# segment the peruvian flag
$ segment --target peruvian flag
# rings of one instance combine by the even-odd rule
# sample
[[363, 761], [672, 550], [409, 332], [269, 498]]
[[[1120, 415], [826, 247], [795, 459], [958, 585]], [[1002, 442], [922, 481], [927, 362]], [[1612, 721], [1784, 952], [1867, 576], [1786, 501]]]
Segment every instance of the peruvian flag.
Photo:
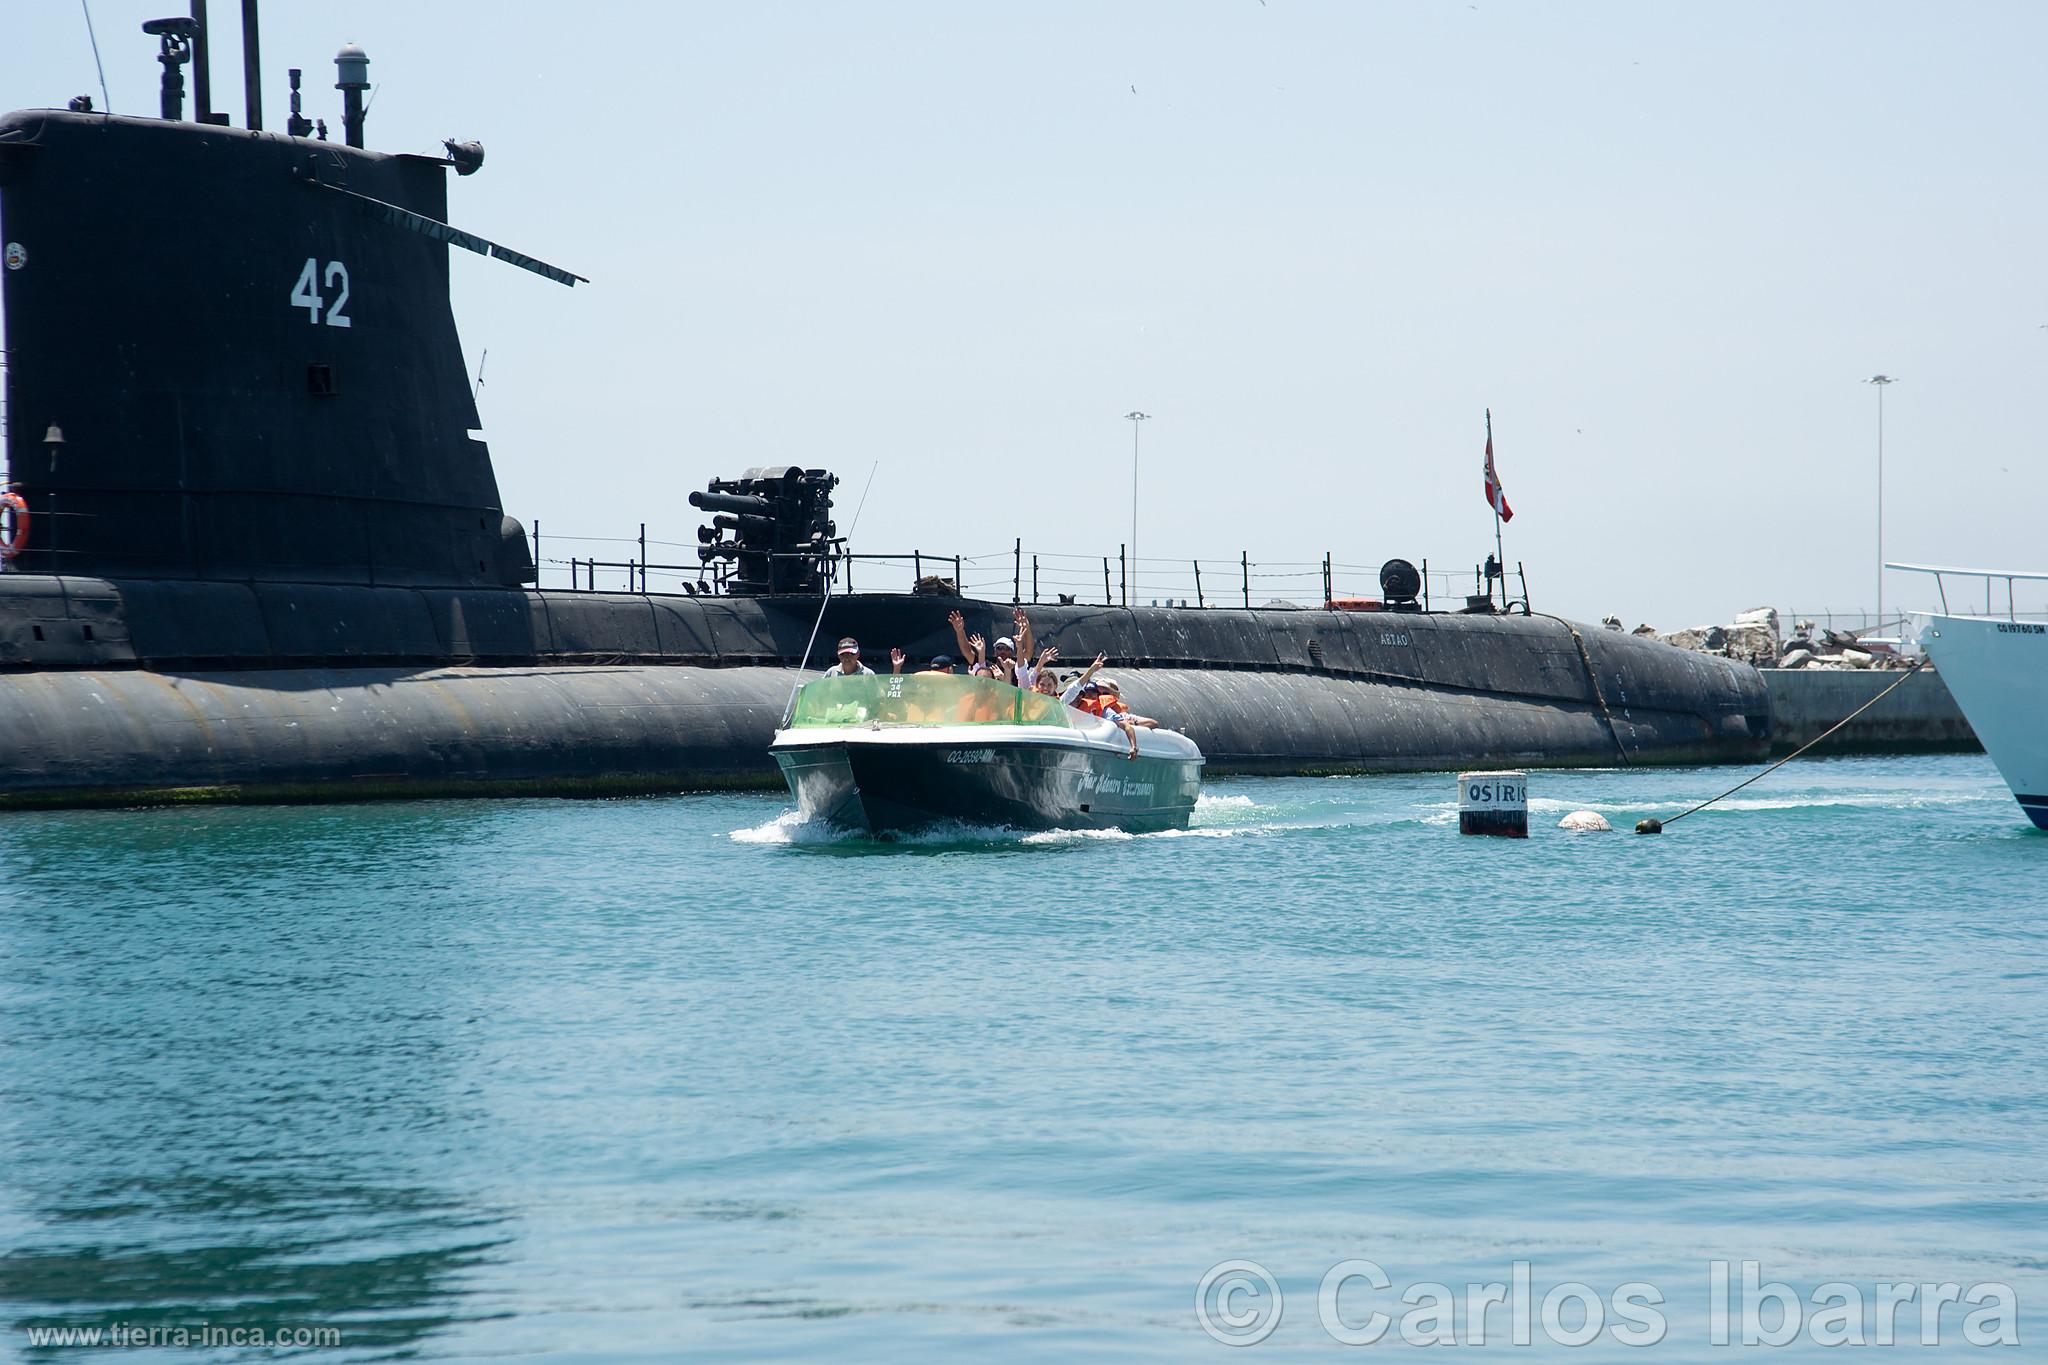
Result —
[[1503, 523], [1512, 520], [1513, 512], [1507, 501], [1495, 469], [1490, 421], [1485, 450], [1485, 498]]

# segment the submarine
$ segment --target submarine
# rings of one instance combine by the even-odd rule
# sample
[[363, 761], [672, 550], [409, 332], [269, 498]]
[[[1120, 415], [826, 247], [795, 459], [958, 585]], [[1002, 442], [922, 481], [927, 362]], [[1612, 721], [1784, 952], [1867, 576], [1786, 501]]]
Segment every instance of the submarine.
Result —
[[[677, 593], [540, 586], [534, 536], [503, 507], [449, 300], [450, 251], [467, 249], [571, 289], [586, 279], [452, 224], [448, 188], [483, 162], [480, 144], [448, 142], [445, 155], [384, 154], [364, 145], [368, 57], [350, 45], [337, 57], [341, 136], [301, 113], [297, 70], [284, 130], [261, 127], [254, 0], [244, 0], [246, 127], [212, 109], [204, 0], [190, 15], [146, 24], [162, 67], [160, 117], [115, 116], [79, 100], [0, 116], [0, 318], [4, 318], [7, 492], [0, 500], [0, 804], [11, 807], [503, 794], [599, 795], [781, 785], [769, 747], [799, 682], [830, 665], [819, 646], [846, 635], [925, 658], [950, 648], [949, 610], [989, 637], [1004, 633], [1014, 602], [970, 598], [941, 578], [907, 594], [842, 591], [854, 560], [833, 523], [829, 469], [754, 469], [695, 493], [704, 579]], [[1211, 775], [1734, 762], [1765, 755], [1771, 705], [1753, 668], [1528, 610], [1476, 598], [1462, 611], [1430, 610], [1396, 560], [1377, 610], [1200, 605], [1057, 602], [1029, 606], [1037, 638], [1073, 660], [1104, 652], [1144, 712], [1198, 742]]]

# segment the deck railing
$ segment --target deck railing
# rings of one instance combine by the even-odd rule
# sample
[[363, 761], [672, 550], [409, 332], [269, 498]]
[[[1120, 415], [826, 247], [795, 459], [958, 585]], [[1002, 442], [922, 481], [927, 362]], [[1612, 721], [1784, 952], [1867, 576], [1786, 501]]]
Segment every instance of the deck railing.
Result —
[[[817, 563], [838, 592], [914, 592], [920, 583], [968, 597], [1025, 604], [1218, 607], [1320, 607], [1331, 601], [1382, 598], [1378, 563], [1339, 561], [1332, 552], [1313, 560], [1254, 560], [1246, 550], [1231, 558], [1132, 557], [1122, 545], [1113, 556], [1027, 550], [1019, 539], [1006, 549], [978, 554], [938, 554], [917, 549], [859, 554], [840, 547], [827, 555], [789, 555], [776, 558]], [[649, 537], [644, 526], [633, 536], [568, 535], [547, 530], [536, 521], [531, 536], [539, 586], [551, 590], [689, 595], [721, 595], [732, 570], [729, 564], [694, 562], [696, 544]], [[1426, 558], [1420, 563], [1425, 607], [1457, 608], [1489, 595], [1483, 572], [1432, 568]], [[1516, 593], [1495, 585], [1491, 596], [1507, 609], [1527, 611], [1527, 579], [1519, 562], [1510, 568]]]
[[[2001, 616], [2008, 620], [2048, 615], [2048, 604], [2037, 610], [2019, 607], [2017, 583], [2048, 584], [2048, 572], [1886, 562], [1884, 568], [1927, 575], [1934, 578], [1937, 598], [1944, 614], [1963, 616]], [[1964, 594], [1968, 579], [1982, 581], [1984, 606], [1981, 612], [1976, 609], [1974, 587]], [[1957, 584], [1955, 604], [1951, 605], [1949, 590], [1953, 579], [1967, 580], [1965, 584]], [[2003, 604], [1998, 602], [1998, 586], [2003, 585]]]

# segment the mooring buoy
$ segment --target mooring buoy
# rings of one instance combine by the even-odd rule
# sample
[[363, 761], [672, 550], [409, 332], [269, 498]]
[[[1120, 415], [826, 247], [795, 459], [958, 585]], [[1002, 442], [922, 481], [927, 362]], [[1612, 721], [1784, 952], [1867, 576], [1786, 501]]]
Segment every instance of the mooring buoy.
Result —
[[1578, 810], [1565, 815], [1559, 822], [1559, 828], [1574, 832], [1611, 832], [1612, 826], [1603, 816], [1596, 812], [1588, 810]]

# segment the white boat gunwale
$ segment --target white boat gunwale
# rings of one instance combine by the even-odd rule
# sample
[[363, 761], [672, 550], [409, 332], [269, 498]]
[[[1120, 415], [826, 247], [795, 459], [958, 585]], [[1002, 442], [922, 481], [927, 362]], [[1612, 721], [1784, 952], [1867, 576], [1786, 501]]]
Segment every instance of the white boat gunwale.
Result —
[[[940, 746], [950, 744], [973, 747], [1023, 744], [1038, 747], [1066, 747], [1088, 749], [1111, 747], [1127, 752], [1130, 744], [1120, 729], [1105, 720], [1065, 729], [1045, 725], [959, 724], [904, 724], [870, 723], [857, 726], [784, 728], [776, 731], [771, 749], [839, 744]], [[1140, 756], [1203, 761], [1198, 746], [1179, 732], [1139, 728], [1138, 743]]]

